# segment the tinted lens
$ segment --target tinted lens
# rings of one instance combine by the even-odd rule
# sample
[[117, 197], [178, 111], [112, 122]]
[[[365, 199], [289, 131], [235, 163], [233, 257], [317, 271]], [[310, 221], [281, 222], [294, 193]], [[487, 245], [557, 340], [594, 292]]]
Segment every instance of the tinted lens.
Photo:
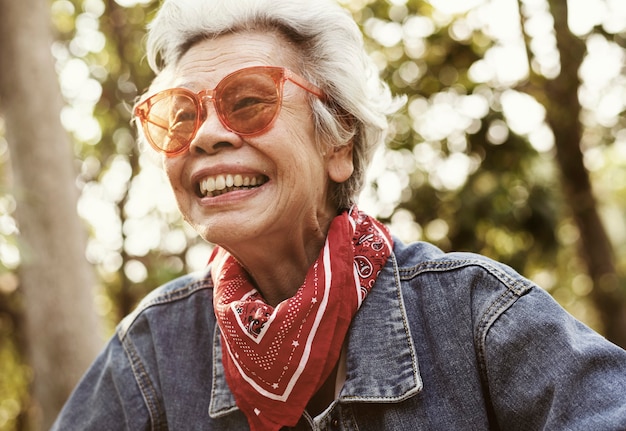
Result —
[[144, 126], [145, 133], [153, 145], [167, 153], [176, 153], [188, 145], [195, 133], [198, 122], [198, 107], [192, 95], [179, 90], [168, 90], [149, 100], [150, 106]]
[[263, 132], [272, 124], [280, 109], [284, 68], [272, 67], [245, 68], [224, 78], [213, 91], [206, 90], [196, 94], [181, 88], [177, 88], [163, 91], [149, 98], [137, 108], [136, 115], [141, 119], [146, 137], [155, 148], [173, 156], [185, 150], [195, 135], [204, 118], [205, 113], [200, 104], [208, 97], [214, 101], [216, 111], [223, 125], [233, 132], [243, 135], [251, 135]]
[[272, 123], [280, 107], [280, 80], [282, 76], [282, 69], [268, 69], [261, 71], [252, 69], [242, 71], [229, 76], [222, 82], [217, 90], [216, 99], [217, 110], [223, 122], [233, 131], [239, 134], [249, 135], [261, 132]]

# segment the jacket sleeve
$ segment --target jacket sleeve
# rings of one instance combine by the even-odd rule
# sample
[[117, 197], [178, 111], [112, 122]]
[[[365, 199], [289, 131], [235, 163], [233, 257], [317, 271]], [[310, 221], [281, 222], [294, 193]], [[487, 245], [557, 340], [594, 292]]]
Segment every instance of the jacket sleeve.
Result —
[[109, 342], [103, 351], [96, 359], [76, 387], [57, 418], [51, 429], [67, 431], [78, 430], [131, 430], [135, 431], [151, 429], [150, 415], [128, 356], [116, 334]]
[[485, 335], [483, 349], [487, 383], [493, 409], [500, 428], [508, 430], [626, 430], [626, 351], [611, 343], [567, 313], [545, 291], [535, 287], [521, 297], [495, 320]]

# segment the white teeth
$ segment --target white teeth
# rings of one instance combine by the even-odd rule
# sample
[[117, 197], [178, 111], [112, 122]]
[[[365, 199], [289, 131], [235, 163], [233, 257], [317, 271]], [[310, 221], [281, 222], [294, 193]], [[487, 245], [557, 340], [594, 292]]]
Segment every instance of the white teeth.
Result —
[[262, 185], [266, 181], [264, 177], [250, 177], [239, 174], [231, 175], [233, 174], [222, 174], [212, 177], [208, 177], [199, 183], [200, 193], [204, 196], [215, 196], [229, 191], [233, 188], [246, 187], [254, 187]]
[[222, 175], [218, 175], [215, 179], [215, 190], [221, 190], [225, 188], [226, 186], [226, 180], [224, 176]]
[[215, 190], [215, 179], [211, 177], [210, 177], [204, 181], [202, 185], [203, 188], [207, 191], [211, 191], [211, 192]]

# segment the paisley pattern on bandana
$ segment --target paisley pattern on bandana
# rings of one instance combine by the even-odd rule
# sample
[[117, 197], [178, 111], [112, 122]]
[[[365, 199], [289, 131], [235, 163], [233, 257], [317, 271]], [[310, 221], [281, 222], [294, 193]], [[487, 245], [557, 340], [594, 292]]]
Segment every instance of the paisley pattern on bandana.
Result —
[[309, 401], [329, 376], [338, 359], [350, 322], [375, 282], [392, 251], [392, 239], [385, 226], [354, 207], [335, 218], [331, 224], [325, 244], [318, 258], [310, 268], [303, 283], [294, 296], [273, 307], [267, 304], [253, 285], [243, 267], [224, 249], [216, 248], [211, 258], [214, 287], [214, 308], [222, 338], [223, 362], [227, 381], [239, 408], [244, 412], [253, 431], [278, 430], [284, 426], [295, 426]]

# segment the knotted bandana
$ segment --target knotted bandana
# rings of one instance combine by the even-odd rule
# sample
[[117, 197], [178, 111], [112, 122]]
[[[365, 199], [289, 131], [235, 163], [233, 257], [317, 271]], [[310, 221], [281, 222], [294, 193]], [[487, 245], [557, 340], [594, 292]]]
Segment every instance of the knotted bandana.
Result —
[[218, 247], [211, 258], [214, 289], [214, 309], [222, 336], [225, 376], [238, 406], [246, 415], [252, 431], [278, 430], [284, 426], [295, 426], [309, 401], [329, 376], [338, 360], [343, 342], [351, 321], [376, 279], [392, 250], [392, 240], [388, 231], [382, 224], [353, 207], [335, 218], [331, 223], [325, 244], [318, 258], [310, 268], [303, 284], [294, 296], [273, 307], [267, 304], [253, 285], [246, 271], [228, 252]]

